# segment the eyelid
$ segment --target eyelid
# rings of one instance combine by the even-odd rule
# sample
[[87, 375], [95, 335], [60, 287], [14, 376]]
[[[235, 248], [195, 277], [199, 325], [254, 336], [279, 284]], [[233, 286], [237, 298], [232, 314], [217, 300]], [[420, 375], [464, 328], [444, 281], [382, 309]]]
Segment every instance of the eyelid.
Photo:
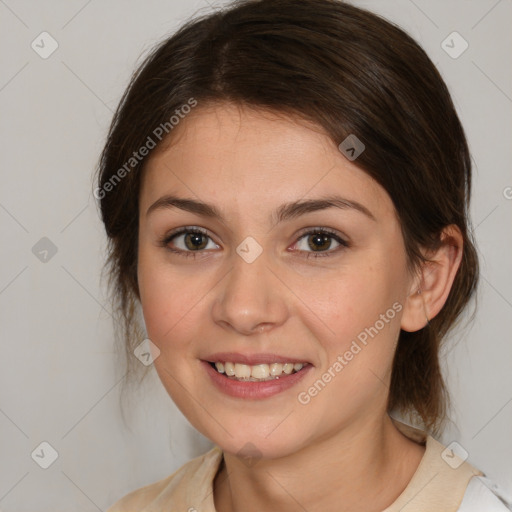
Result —
[[208, 236], [210, 236], [209, 231], [206, 229], [198, 226], [192, 225], [188, 225], [190, 226], [182, 226], [178, 228], [176, 228], [168, 232], [164, 235], [163, 239], [170, 239], [174, 236], [181, 234], [185, 232], [199, 232]]
[[335, 238], [339, 238], [344, 243], [349, 244], [349, 238], [342, 233], [335, 229], [321, 226], [311, 226], [301, 229], [296, 236], [300, 238], [307, 234], [320, 232], [326, 234], [331, 235]]

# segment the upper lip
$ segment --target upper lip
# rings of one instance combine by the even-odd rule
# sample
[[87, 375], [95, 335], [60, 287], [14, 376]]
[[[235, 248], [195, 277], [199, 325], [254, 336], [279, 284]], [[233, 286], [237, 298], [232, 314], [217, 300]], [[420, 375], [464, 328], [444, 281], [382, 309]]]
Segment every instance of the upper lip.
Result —
[[239, 363], [249, 365], [267, 364], [276, 363], [301, 363], [306, 364], [309, 362], [299, 357], [291, 356], [283, 356], [271, 353], [247, 354], [228, 352], [223, 352], [221, 353], [216, 353], [206, 357], [204, 360], [210, 362], [226, 362]]

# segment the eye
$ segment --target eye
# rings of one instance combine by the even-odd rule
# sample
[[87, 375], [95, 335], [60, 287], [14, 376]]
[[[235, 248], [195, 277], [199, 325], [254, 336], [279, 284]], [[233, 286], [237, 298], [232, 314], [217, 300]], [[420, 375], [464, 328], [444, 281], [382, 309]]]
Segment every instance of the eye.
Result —
[[[293, 250], [295, 250], [306, 253], [304, 257], [308, 258], [312, 257], [316, 258], [330, 256], [344, 249], [349, 247], [349, 243], [343, 239], [335, 232], [325, 228], [315, 228], [304, 232], [295, 245]], [[331, 251], [333, 241], [339, 245], [332, 250]]]
[[[334, 231], [324, 228], [314, 228], [302, 233], [292, 250], [306, 254], [302, 257], [308, 258], [315, 257], [313, 258], [330, 256], [350, 246], [348, 242], [344, 240]], [[176, 254], [186, 257], [194, 257], [205, 249], [217, 249], [220, 247], [213, 242], [205, 230], [195, 227], [184, 227], [168, 234], [158, 243], [163, 247]], [[332, 250], [333, 241], [338, 245]], [[212, 246], [209, 247], [209, 238]]]
[[[206, 231], [195, 227], [185, 227], [167, 235], [160, 241], [160, 245], [168, 249], [172, 252], [177, 253], [185, 257], [196, 257], [195, 253], [200, 252], [204, 249], [220, 248], [219, 246], [212, 241]], [[209, 238], [213, 247], [208, 247], [209, 244], [207, 239]], [[174, 247], [169, 246], [173, 242]]]

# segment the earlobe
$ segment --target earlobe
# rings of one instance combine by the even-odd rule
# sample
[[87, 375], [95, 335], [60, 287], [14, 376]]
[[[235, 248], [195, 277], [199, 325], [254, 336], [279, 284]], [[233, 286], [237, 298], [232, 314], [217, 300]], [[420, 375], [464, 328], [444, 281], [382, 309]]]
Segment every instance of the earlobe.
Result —
[[459, 228], [453, 224], [445, 228], [441, 235], [441, 246], [435, 251], [431, 251], [426, 256], [429, 260], [424, 263], [405, 300], [404, 309], [401, 321], [401, 329], [410, 332], [414, 332], [423, 328], [439, 313], [446, 302], [462, 259], [463, 243], [463, 238]]

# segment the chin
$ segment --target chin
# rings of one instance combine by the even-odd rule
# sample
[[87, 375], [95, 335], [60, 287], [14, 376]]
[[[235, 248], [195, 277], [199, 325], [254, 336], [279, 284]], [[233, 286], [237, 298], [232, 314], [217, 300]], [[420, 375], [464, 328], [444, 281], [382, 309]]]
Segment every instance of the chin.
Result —
[[298, 448], [296, 444], [290, 440], [285, 440], [277, 439], [271, 442], [267, 439], [261, 438], [252, 438], [248, 436], [241, 436], [238, 438], [226, 440], [223, 444], [216, 443], [221, 447], [223, 451], [232, 455], [251, 462], [255, 462], [260, 459], [276, 459], [290, 455], [296, 452]]
[[286, 425], [286, 419], [281, 425], [273, 419], [264, 423], [257, 424], [253, 422], [251, 426], [244, 424], [235, 424], [228, 422], [223, 423], [221, 418], [217, 418], [225, 430], [216, 424], [213, 430], [210, 425], [205, 429], [200, 429], [202, 433], [224, 451], [232, 455], [243, 458], [259, 458], [274, 459], [287, 456], [294, 453], [306, 444], [305, 435], [295, 436], [289, 425]]

